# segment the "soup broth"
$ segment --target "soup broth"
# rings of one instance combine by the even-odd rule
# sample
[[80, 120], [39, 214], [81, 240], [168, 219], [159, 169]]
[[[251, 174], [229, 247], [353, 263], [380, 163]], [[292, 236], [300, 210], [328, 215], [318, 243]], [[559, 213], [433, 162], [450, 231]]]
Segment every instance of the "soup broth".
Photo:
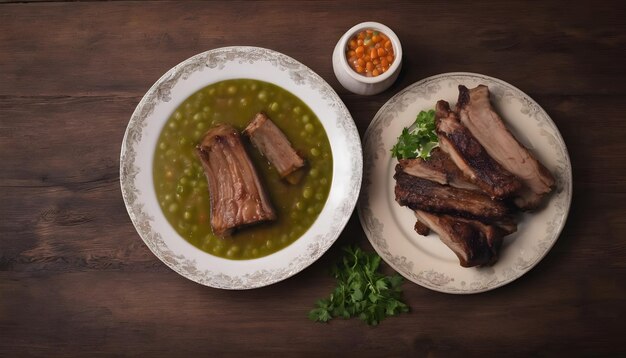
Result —
[[[262, 257], [282, 249], [295, 241], [309, 229], [320, 213], [328, 197], [332, 178], [332, 155], [329, 141], [323, 126], [312, 110], [296, 96], [284, 89], [271, 83], [249, 79], [236, 79], [217, 82], [198, 91], [185, 100], [172, 114], [165, 124], [160, 134], [155, 151], [153, 170], [153, 177], [158, 201], [165, 216], [174, 229], [189, 242], [200, 249], [216, 256], [231, 259], [250, 259]], [[277, 213], [277, 221], [242, 228], [228, 237], [220, 237], [213, 234], [209, 221], [210, 205], [206, 178], [200, 162], [195, 153], [195, 148], [209, 128], [221, 123], [226, 123], [242, 131], [257, 112], [265, 112], [284, 133], [294, 147], [306, 160], [305, 174], [298, 184], [290, 184], [280, 178], [277, 172], [246, 138], [242, 137], [244, 144]]]

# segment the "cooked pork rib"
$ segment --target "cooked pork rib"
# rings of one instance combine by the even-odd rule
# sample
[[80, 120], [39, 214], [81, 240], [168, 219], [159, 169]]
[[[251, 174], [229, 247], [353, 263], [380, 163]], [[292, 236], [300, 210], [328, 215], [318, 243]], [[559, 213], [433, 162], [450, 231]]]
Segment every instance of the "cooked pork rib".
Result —
[[457, 107], [461, 121], [469, 130], [491, 157], [507, 170], [521, 179], [525, 187], [515, 200], [516, 205], [523, 209], [532, 209], [540, 204], [542, 198], [554, 188], [555, 180], [551, 173], [534, 157], [532, 153], [520, 143], [516, 139], [507, 128], [501, 118], [495, 111], [490, 102], [490, 94], [487, 86], [480, 85], [470, 90], [464, 86], [460, 85]]
[[486, 222], [493, 222], [508, 217], [509, 211], [506, 205], [499, 201], [493, 200], [488, 196], [480, 192], [461, 189], [439, 184], [428, 180], [418, 178], [403, 172], [401, 167], [397, 164], [395, 177], [396, 181], [395, 192], [396, 200], [400, 205], [409, 207], [414, 210], [421, 210], [438, 213], [455, 215], [471, 219], [477, 219]]
[[459, 260], [461, 266], [466, 267], [491, 265], [497, 261], [498, 256], [498, 252], [502, 242], [503, 234], [501, 230], [495, 226], [491, 225], [487, 225], [475, 220], [471, 220], [463, 219], [446, 215], [438, 215], [419, 210], [415, 210], [415, 214], [419, 222], [423, 223], [439, 235], [441, 241], [455, 253]]
[[222, 236], [228, 235], [238, 227], [276, 219], [276, 214], [253, 166], [243, 146], [239, 133], [229, 125], [219, 125], [209, 130], [204, 136], [201, 143], [196, 149], [197, 155], [201, 161], [208, 183], [211, 213], [210, 221], [214, 234]]
[[444, 151], [439, 148], [434, 148], [431, 152], [430, 157], [426, 160], [420, 158], [412, 159], [403, 159], [399, 160], [399, 165], [405, 173], [410, 174], [419, 178], [430, 180], [444, 185], [446, 184], [458, 188], [472, 190], [478, 190], [479, 188], [468, 180]]
[[257, 113], [253, 119], [243, 131], [250, 139], [252, 143], [268, 160], [276, 169], [281, 178], [285, 178], [305, 165], [304, 161], [293, 148], [291, 144], [283, 132], [263, 113]]
[[521, 188], [522, 184], [515, 176], [507, 171], [493, 159], [489, 155], [468, 129], [463, 126], [454, 112], [450, 110], [449, 104], [445, 101], [441, 100], [436, 103], [436, 129], [441, 149], [448, 153], [459, 169], [487, 194], [494, 198], [502, 199], [510, 196]]
[[430, 234], [430, 228], [419, 220], [417, 220], [414, 226], [414, 229], [419, 235], [426, 236]]

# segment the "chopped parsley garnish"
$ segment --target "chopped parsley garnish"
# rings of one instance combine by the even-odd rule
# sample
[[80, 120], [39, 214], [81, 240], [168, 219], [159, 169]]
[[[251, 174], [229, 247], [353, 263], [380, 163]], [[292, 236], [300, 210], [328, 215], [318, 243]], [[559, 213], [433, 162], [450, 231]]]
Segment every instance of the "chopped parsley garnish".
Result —
[[376, 325], [386, 317], [409, 311], [409, 307], [401, 301], [402, 292], [401, 287], [403, 279], [400, 275], [386, 276], [378, 271], [382, 258], [375, 253], [367, 253], [358, 248], [347, 247], [342, 262], [333, 268], [332, 273], [337, 280], [337, 286], [327, 299], [321, 299], [316, 302], [316, 308], [309, 312], [309, 318], [314, 321], [327, 322], [333, 318], [338, 317], [344, 318], [357, 317], [364, 321], [369, 325]]
[[435, 130], [435, 110], [428, 111], [420, 111], [414, 123], [408, 128], [404, 128], [401, 134], [398, 138], [398, 142], [391, 148], [392, 156], [398, 159], [411, 159], [419, 157], [426, 160], [430, 155], [431, 150], [439, 145], [437, 136]]

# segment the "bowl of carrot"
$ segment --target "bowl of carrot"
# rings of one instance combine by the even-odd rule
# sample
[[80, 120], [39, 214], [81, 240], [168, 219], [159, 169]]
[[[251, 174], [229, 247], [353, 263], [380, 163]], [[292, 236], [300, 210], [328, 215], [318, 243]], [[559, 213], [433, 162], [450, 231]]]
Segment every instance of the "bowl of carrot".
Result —
[[398, 37], [389, 27], [377, 22], [364, 22], [354, 26], [343, 35], [338, 42], [333, 53], [333, 68], [336, 76], [343, 87], [354, 93], [364, 95], [371, 95], [379, 93], [390, 87], [396, 79], [400, 71], [402, 63], [402, 48]]

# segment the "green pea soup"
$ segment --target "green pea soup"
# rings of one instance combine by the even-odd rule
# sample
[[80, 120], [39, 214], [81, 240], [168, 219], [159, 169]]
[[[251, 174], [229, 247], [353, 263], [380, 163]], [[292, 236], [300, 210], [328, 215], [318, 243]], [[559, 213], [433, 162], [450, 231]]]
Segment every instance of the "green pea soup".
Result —
[[[198, 248], [213, 255], [234, 260], [254, 259], [268, 255], [290, 245], [307, 231], [319, 215], [328, 197], [332, 178], [332, 155], [329, 140], [321, 123], [312, 110], [300, 99], [288, 91], [271, 83], [249, 79], [234, 79], [215, 83], [201, 89], [189, 97], [172, 113], [160, 133], [155, 151], [153, 167], [153, 178], [158, 202], [166, 218], [179, 235]], [[213, 234], [209, 221], [210, 209], [207, 181], [200, 162], [195, 153], [195, 148], [209, 128], [222, 123], [229, 124], [241, 132], [257, 113], [264, 111], [285, 134], [295, 148], [307, 161], [306, 173], [300, 182], [294, 185], [282, 180], [268, 161], [242, 135], [242, 140], [277, 213], [277, 221], [242, 228], [228, 237], [220, 237]]]

